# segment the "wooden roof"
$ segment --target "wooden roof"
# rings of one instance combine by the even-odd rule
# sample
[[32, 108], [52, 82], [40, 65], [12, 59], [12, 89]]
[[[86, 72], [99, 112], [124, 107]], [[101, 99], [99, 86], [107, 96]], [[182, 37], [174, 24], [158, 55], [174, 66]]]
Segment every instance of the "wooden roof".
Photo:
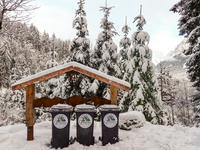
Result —
[[12, 85], [12, 90], [16, 90], [24, 88], [29, 85], [44, 81], [58, 76], [62, 75], [66, 73], [70, 73], [71, 72], [85, 75], [93, 78], [106, 83], [122, 89], [128, 91], [129, 91], [130, 85], [131, 84], [127, 82], [106, 74], [94, 69], [76, 62], [70, 62], [63, 65], [57, 66], [53, 68], [45, 70], [36, 74], [29, 76], [18, 81]]

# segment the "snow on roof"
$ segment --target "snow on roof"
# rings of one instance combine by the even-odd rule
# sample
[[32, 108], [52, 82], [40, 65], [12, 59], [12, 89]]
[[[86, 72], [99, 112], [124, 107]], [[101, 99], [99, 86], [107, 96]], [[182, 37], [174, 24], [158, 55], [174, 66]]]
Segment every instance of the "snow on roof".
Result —
[[100, 76], [105, 78], [109, 80], [109, 82], [112, 82], [113, 81], [120, 84], [130, 88], [130, 83], [125, 81], [112, 76], [108, 75], [105, 73], [101, 72], [97, 70], [84, 65], [76, 62], [70, 62], [65, 64], [57, 66], [56, 67], [45, 70], [33, 75], [27, 77], [19, 80], [15, 83], [11, 85], [12, 87], [28, 81], [38, 78], [43, 76], [60, 70], [68, 67], [77, 67], [85, 70], [92, 73]]

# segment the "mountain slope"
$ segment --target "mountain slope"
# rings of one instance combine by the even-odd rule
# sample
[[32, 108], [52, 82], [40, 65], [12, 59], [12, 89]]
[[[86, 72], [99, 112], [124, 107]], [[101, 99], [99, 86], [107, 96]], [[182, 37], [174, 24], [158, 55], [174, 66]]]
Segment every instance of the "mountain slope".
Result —
[[[181, 79], [187, 79], [187, 70], [185, 65], [189, 57], [189, 56], [184, 55], [183, 52], [184, 50], [188, 48], [188, 44], [186, 43], [186, 39], [185, 39], [179, 44], [178, 44], [176, 48], [168, 53], [165, 60], [161, 61], [163, 65], [167, 67], [167, 68], [171, 73], [173, 77]], [[156, 66], [156, 73], [159, 73], [160, 71], [160, 66], [158, 63]]]

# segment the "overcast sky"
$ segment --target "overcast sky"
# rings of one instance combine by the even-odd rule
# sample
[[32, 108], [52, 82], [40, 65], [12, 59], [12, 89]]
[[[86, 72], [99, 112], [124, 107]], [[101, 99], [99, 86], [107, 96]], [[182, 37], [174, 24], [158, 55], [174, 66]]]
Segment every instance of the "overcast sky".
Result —
[[[113, 38], [114, 42], [118, 45], [121, 38], [123, 38], [123, 34], [121, 30], [125, 23], [125, 15], [128, 19], [127, 24], [130, 26], [131, 30], [128, 37], [132, 36], [133, 32], [137, 31], [136, 23], [133, 24], [134, 17], [140, 14], [140, 5], [142, 5], [142, 13], [148, 23], [143, 27], [144, 31], [148, 32], [150, 36], [150, 41], [149, 46], [153, 52], [153, 62], [158, 61], [166, 56], [168, 52], [172, 50], [183, 40], [183, 36], [178, 36], [179, 33], [177, 27], [179, 16], [168, 10], [180, 0], [108, 0], [108, 7], [115, 6], [111, 11], [110, 17], [108, 19], [113, 22], [116, 29], [120, 36]], [[76, 30], [72, 28], [72, 23], [75, 16], [75, 9], [78, 9], [78, 4], [76, 3], [80, 0], [37, 0], [37, 4], [41, 7], [33, 13], [34, 18], [30, 21], [38, 28], [42, 34], [45, 30], [50, 36], [55, 32], [56, 37], [65, 40], [69, 39], [72, 40], [76, 37]], [[84, 7], [86, 14], [86, 18], [88, 22], [89, 38], [93, 46], [95, 45], [98, 34], [102, 31], [100, 28], [100, 22], [104, 15], [102, 11], [99, 11], [101, 6], [105, 6], [106, 0], [86, 0]]]

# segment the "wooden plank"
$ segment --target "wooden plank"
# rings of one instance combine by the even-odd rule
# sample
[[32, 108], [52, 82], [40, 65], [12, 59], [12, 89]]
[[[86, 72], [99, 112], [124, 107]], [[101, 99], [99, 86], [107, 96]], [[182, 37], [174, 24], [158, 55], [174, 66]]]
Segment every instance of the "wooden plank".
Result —
[[45, 97], [42, 98], [34, 100], [34, 105], [33, 103], [34, 107], [52, 107], [52, 106], [60, 103], [61, 104], [65, 103], [64, 102], [64, 100], [60, 98], [56, 98], [58, 97], [52, 99]]
[[63, 74], [69, 72], [77, 72], [93, 78], [106, 83], [117, 87], [127, 91], [129, 91], [129, 87], [122, 85], [113, 81], [110, 81], [110, 80], [106, 78], [93, 73], [83, 69], [76, 67], [70, 66], [72, 67], [69, 67], [56, 71], [52, 73], [50, 73], [46, 75], [36, 78], [32, 80], [28, 81], [25, 82], [12, 87], [12, 90], [15, 90], [20, 89], [32, 84], [43, 81], [47, 80], [52, 78]]
[[110, 96], [111, 104], [116, 105], [117, 105], [117, 87], [116, 86], [110, 85]]
[[35, 110], [33, 104], [33, 102], [35, 98], [35, 84], [33, 84], [26, 87], [26, 118], [27, 134], [27, 138], [28, 142], [29, 140], [33, 140], [33, 127], [35, 123]]
[[53, 72], [46, 75], [44, 75], [40, 77], [36, 78], [32, 80], [27, 81], [12, 87], [12, 90], [16, 90], [21, 89], [27, 86], [35, 83], [44, 81], [50, 79], [54, 77], [56, 77], [60, 75], [62, 75], [69, 71], [73, 70], [73, 66], [69, 67]]
[[96, 96], [94, 96], [89, 100], [94, 103], [94, 106], [98, 107], [98, 106], [106, 104], [111, 104], [111, 101], [104, 98], [100, 98]]
[[93, 96], [92, 98], [88, 99], [74, 95], [76, 96], [73, 96], [67, 99], [55, 98], [52, 99], [44, 97], [45, 98], [41, 98], [33, 101], [33, 106], [36, 107], [52, 107], [52, 106], [60, 103], [61, 104], [65, 103], [73, 106], [74, 107], [79, 104], [87, 104], [91, 105], [98, 106], [105, 104], [111, 104], [111, 101], [106, 99], [97, 97], [98, 96]]
[[119, 83], [113, 82], [115, 81], [110, 81], [110, 80], [106, 78], [93, 73], [83, 69], [76, 67], [73, 68], [80, 73], [93, 78], [106, 83], [117, 87], [127, 91], [129, 91], [129, 87], [127, 87], [123, 85], [122, 85]]

